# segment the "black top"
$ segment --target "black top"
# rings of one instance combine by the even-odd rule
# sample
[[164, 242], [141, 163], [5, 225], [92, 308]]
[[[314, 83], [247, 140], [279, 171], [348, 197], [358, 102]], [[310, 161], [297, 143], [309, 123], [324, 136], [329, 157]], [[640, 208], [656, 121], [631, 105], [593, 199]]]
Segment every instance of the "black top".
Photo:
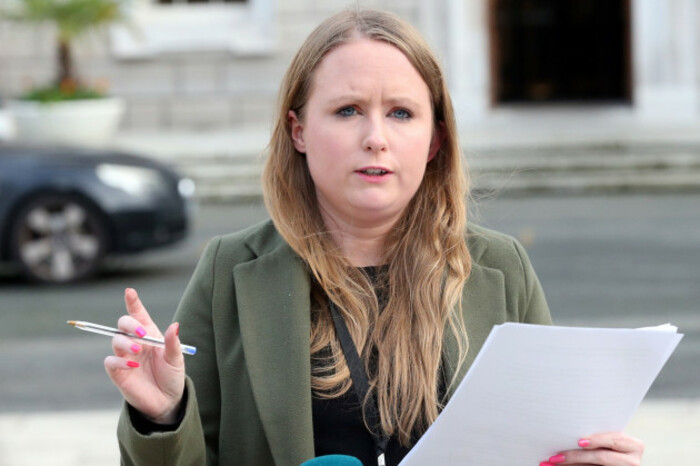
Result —
[[[313, 422], [315, 451], [316, 456], [339, 454], [353, 456], [359, 459], [366, 466], [377, 466], [377, 459], [375, 442], [370, 432], [365, 425], [363, 417], [361, 400], [352, 388], [344, 394], [337, 398], [325, 399], [314, 395], [312, 401]], [[392, 437], [389, 441], [385, 454], [386, 466], [395, 466], [404, 458], [418, 439], [414, 438], [408, 447], [402, 446], [396, 438]], [[381, 312], [385, 305], [387, 297], [386, 290], [379, 285], [377, 276], [380, 270], [378, 267], [364, 267], [364, 271], [375, 287]], [[445, 388], [444, 383], [440, 383], [439, 391], [442, 398]], [[312, 365], [318, 364], [317, 359], [313, 358]]]
[[[331, 399], [322, 399], [314, 396], [312, 402], [315, 451], [316, 456], [335, 454], [347, 455], [356, 457], [366, 466], [377, 466], [377, 460], [374, 441], [370, 433], [366, 428], [363, 421], [361, 405], [354, 391], [350, 390], [341, 396]], [[388, 444], [385, 456], [387, 466], [396, 466], [411, 448], [401, 446], [395, 438], [391, 438]]]

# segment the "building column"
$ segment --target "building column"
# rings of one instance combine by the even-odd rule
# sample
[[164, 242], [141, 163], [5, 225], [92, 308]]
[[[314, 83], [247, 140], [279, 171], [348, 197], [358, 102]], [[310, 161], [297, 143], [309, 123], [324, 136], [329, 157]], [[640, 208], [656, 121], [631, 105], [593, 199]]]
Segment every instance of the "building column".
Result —
[[483, 118], [488, 112], [490, 104], [489, 49], [487, 12], [488, 0], [448, 0], [447, 4], [445, 21], [447, 40], [445, 45], [448, 81], [455, 109], [458, 125], [462, 127], [472, 122]]
[[634, 103], [635, 113], [641, 118], [659, 120], [691, 121], [700, 118], [700, 106], [698, 74], [698, 24], [700, 9], [696, 0], [633, 0], [632, 5], [633, 35], [632, 33]]

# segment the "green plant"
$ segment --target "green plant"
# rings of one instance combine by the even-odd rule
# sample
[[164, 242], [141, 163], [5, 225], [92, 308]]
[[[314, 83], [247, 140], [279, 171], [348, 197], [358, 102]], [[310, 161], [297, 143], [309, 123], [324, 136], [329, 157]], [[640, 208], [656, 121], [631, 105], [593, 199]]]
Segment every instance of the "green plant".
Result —
[[56, 29], [56, 48], [57, 68], [55, 77], [50, 85], [28, 91], [21, 98], [27, 100], [37, 100], [42, 102], [86, 98], [97, 98], [103, 96], [103, 90], [89, 87], [79, 79], [76, 73], [73, 55], [73, 43], [87, 34], [104, 28], [114, 23], [124, 22], [126, 18], [122, 6], [123, 0], [17, 0], [16, 8], [2, 13], [4, 17], [16, 21], [39, 23], [52, 23]]

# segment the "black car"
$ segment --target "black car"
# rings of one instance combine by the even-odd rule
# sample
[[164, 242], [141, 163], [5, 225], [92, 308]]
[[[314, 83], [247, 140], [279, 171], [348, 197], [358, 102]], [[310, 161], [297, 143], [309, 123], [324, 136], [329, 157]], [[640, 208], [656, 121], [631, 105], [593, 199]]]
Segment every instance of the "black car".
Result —
[[24, 146], [0, 143], [0, 262], [16, 264], [30, 279], [50, 283], [64, 283], [83, 279], [94, 274], [106, 255], [132, 253], [173, 243], [187, 236], [193, 208], [194, 183], [161, 163], [147, 158], [109, 150]]

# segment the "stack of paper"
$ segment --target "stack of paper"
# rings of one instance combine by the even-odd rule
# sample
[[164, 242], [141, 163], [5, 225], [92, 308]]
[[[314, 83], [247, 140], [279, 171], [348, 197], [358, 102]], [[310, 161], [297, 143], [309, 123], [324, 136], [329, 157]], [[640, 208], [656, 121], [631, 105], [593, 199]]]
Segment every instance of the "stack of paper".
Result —
[[559, 451], [576, 448], [578, 440], [594, 433], [624, 430], [654, 380], [682, 337], [672, 325], [643, 329], [603, 329], [548, 326], [507, 323], [493, 329], [475, 361], [448, 404], [435, 422], [401, 463], [401, 466], [423, 466], [427, 464], [495, 466], [535, 465]]

